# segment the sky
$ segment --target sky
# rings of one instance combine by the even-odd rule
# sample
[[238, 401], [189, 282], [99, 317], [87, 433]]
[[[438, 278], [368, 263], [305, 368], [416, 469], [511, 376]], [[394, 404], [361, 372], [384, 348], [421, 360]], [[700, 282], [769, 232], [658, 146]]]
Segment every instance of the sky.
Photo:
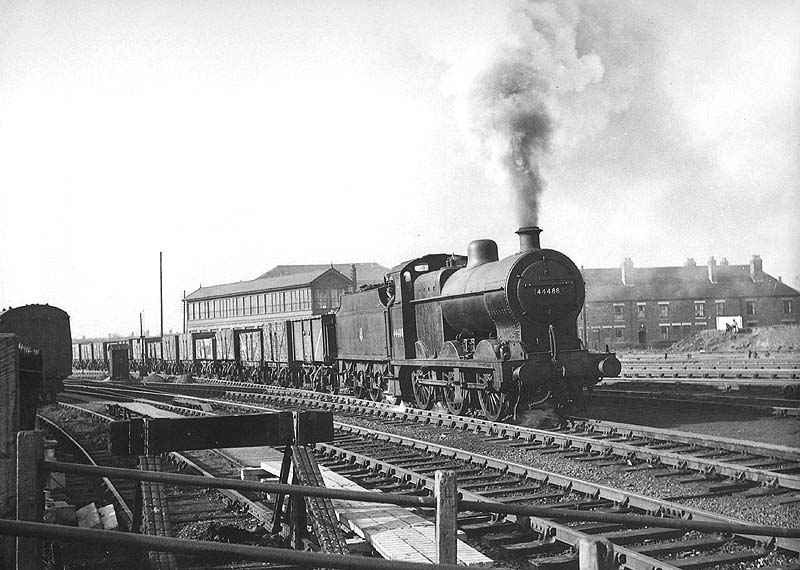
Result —
[[388, 266], [432, 252], [465, 253], [469, 240], [496, 239], [502, 256], [517, 252], [516, 228], [527, 223], [542, 226], [542, 246], [563, 251], [583, 268], [619, 267], [626, 256], [638, 267], [681, 266], [690, 257], [703, 266], [711, 256], [741, 265], [760, 254], [765, 271], [800, 289], [800, 3], [790, 0], [542, 2], [487, 0], [286, 1], [2, 0], [0, 14], [0, 307], [46, 302], [68, 311], [75, 338], [139, 332], [139, 314], [150, 333], [159, 332], [159, 252], [163, 252], [164, 331], [182, 330], [181, 298], [201, 286], [253, 279], [277, 264], [376, 262]]

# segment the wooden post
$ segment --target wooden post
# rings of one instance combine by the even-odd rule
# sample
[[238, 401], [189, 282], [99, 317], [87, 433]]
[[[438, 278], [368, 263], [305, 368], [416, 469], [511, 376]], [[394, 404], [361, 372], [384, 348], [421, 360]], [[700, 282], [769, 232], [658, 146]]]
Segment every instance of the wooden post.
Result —
[[613, 545], [608, 539], [602, 538], [596, 539], [581, 539], [579, 542], [579, 570], [614, 570], [615, 566], [615, 559]]
[[[17, 435], [17, 521], [43, 522], [44, 501], [42, 474], [39, 468], [40, 464], [43, 459], [43, 431], [20, 431]], [[42, 570], [42, 540], [30, 538], [17, 538], [17, 547], [16, 570]]]
[[435, 489], [436, 506], [435, 527], [436, 549], [436, 563], [441, 564], [457, 564], [457, 483], [455, 471], [444, 471], [436, 470], [435, 475]]
[[[16, 435], [20, 428], [19, 385], [19, 362], [18, 339], [14, 334], [0, 333], [0, 519], [11, 519], [15, 518], [16, 502]], [[14, 567], [16, 538], [9, 536], [0, 536], [0, 567], [10, 569]]]

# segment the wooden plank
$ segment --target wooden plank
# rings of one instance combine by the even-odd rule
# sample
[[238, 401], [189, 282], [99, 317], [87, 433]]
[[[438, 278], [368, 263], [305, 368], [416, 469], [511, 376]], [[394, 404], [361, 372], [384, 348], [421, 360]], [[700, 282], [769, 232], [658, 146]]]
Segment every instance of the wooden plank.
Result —
[[[386, 559], [426, 563], [435, 563], [436, 559], [435, 525], [409, 510], [397, 506], [357, 501], [333, 500], [333, 506], [341, 523], [369, 542], [376, 551]], [[493, 561], [462, 541], [457, 540], [457, 563], [469, 566], [490, 565]], [[359, 491], [367, 490], [356, 483], [326, 468], [320, 467], [326, 487]], [[280, 452], [271, 448], [263, 448], [261, 468], [273, 474], [279, 474], [282, 456]], [[237, 455], [237, 449], [227, 451], [233, 455]]]

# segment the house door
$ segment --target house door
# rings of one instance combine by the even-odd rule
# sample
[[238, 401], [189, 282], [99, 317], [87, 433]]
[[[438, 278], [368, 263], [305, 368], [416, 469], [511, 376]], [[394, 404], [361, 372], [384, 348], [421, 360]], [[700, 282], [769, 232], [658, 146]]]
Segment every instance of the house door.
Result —
[[638, 332], [638, 340], [640, 345], [642, 346], [646, 346], [647, 342], [646, 334], [646, 330], [641, 328]]

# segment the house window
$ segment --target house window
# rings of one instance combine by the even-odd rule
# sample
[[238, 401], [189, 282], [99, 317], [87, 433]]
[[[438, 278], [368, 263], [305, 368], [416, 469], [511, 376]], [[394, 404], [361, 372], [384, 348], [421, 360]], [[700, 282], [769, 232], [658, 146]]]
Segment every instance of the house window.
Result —
[[616, 321], [620, 321], [624, 319], [623, 311], [624, 307], [624, 304], [614, 304], [613, 307], [614, 320]]
[[723, 300], [717, 300], [715, 303], [716, 311], [716, 315], [719, 316], [724, 316], [725, 314], [725, 301]]
[[658, 306], [659, 310], [659, 317], [665, 318], [669, 316], [669, 302], [659, 302]]
[[619, 343], [624, 342], [624, 328], [615, 328], [615, 338], [617, 343]]
[[646, 305], [643, 303], [637, 303], [637, 318], [640, 319], [645, 319], [646, 315], [646, 313], [645, 309]]
[[667, 325], [664, 325], [660, 326], [660, 336], [661, 340], [668, 340], [669, 338], [669, 326]]
[[701, 318], [705, 317], [705, 305], [703, 301], [694, 301], [694, 314], [695, 318]]
[[747, 300], [746, 303], [746, 315], [751, 316], [756, 315], [756, 301], [754, 300]]
[[794, 313], [793, 308], [793, 300], [791, 299], [783, 299], [782, 303], [783, 307], [783, 314], [786, 315], [791, 315]]

